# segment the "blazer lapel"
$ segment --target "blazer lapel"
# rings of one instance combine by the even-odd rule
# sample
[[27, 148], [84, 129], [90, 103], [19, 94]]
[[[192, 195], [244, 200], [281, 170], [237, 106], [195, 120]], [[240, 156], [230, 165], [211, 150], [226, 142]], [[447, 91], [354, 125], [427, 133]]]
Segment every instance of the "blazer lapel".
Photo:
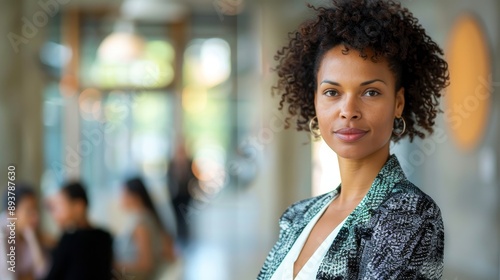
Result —
[[270, 264], [269, 277], [264, 279], [271, 278], [290, 250], [306, 226], [312, 219], [326, 204], [330, 202], [333, 197], [338, 194], [339, 188], [336, 188], [335, 190], [317, 197], [299, 202], [293, 205], [284, 213], [279, 222], [280, 228], [280, 233], [279, 240], [281, 244], [276, 250], [274, 254], [272, 264]]
[[[356, 251], [357, 240], [369, 234], [370, 230], [364, 227], [373, 216], [376, 210], [384, 200], [388, 197], [395, 185], [406, 178], [395, 155], [391, 155], [373, 182], [371, 188], [359, 204], [348, 217], [329, 249], [320, 266], [317, 279], [330, 279], [329, 276], [334, 277], [338, 275], [345, 275], [348, 267], [348, 256], [354, 254]], [[330, 271], [333, 275], [327, 275]]]

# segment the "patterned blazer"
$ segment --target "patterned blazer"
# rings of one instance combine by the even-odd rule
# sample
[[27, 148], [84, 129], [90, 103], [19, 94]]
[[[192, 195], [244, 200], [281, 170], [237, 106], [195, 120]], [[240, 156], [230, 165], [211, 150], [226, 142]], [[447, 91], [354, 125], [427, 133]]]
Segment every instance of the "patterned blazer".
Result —
[[[370, 190], [346, 220], [322, 261], [315, 279], [327, 280], [384, 279], [441, 279], [443, 267], [444, 231], [440, 209], [431, 198], [410, 182], [406, 178], [395, 155], [391, 155], [375, 179]], [[340, 186], [332, 192], [295, 203], [286, 210], [279, 220], [280, 230], [279, 239], [270, 252], [258, 276], [258, 280], [270, 279], [302, 231], [315, 215], [341, 190]]]

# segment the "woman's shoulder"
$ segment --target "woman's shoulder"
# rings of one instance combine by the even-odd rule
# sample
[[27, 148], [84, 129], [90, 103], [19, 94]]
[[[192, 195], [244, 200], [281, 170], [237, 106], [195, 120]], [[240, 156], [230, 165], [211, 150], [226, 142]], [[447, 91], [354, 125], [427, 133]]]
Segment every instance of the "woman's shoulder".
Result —
[[146, 211], [141, 211], [139, 212], [129, 213], [126, 219], [125, 225], [124, 227], [127, 231], [131, 231], [135, 230], [138, 226], [144, 226], [148, 228], [149, 228], [153, 227], [155, 223], [154, 218], [151, 214]]
[[441, 211], [438, 205], [434, 200], [434, 199], [408, 180], [405, 180], [395, 185], [391, 192], [379, 208], [381, 211], [394, 214], [403, 214], [407, 215], [412, 214], [424, 217], [432, 217], [441, 219]]

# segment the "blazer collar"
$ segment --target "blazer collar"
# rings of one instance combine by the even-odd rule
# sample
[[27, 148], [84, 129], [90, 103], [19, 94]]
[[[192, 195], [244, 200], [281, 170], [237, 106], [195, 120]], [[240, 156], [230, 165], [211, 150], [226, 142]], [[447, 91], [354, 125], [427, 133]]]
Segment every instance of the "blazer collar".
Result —
[[[375, 178], [368, 192], [359, 204], [348, 217], [343, 227], [349, 228], [354, 224], [358, 224], [356, 225], [367, 223], [375, 211], [389, 195], [395, 186], [402, 181], [406, 180], [406, 177], [395, 154], [391, 155]], [[333, 192], [340, 193], [341, 185]]]
[[[347, 268], [347, 255], [338, 253], [344, 248], [344, 250], [350, 250], [355, 243], [349, 243], [348, 239], [355, 235], [353, 240], [357, 240], [362, 236], [366, 234], [371, 234], [369, 228], [367, 228], [369, 220], [374, 216], [377, 210], [384, 201], [389, 197], [395, 186], [406, 179], [403, 171], [395, 155], [391, 155], [375, 178], [370, 189], [362, 200], [348, 217], [339, 232], [337, 236], [331, 245], [320, 265], [320, 271], [327, 269], [331, 263], [345, 264], [343, 267]], [[340, 185], [337, 189], [338, 191], [341, 187]]]
[[[353, 224], [363, 223], [368, 221], [372, 214], [388, 196], [395, 185], [402, 181], [407, 180], [397, 158], [393, 153], [388, 159], [375, 178], [368, 192], [359, 204], [350, 215], [344, 224], [344, 227], [348, 228]], [[336, 196], [341, 192], [341, 184], [332, 191], [316, 198], [316, 202], [313, 202], [314, 207], [308, 207], [304, 213], [288, 213], [295, 217], [284, 218], [289, 221], [298, 216], [303, 218], [298, 221], [293, 221], [300, 224], [298, 227], [301, 232], [305, 227], [320, 210]]]
[[[370, 189], [366, 195], [349, 216], [345, 222], [339, 233], [348, 231], [355, 226], [365, 225], [373, 215], [375, 211], [388, 196], [396, 184], [406, 179], [402, 169], [395, 155], [391, 155], [374, 180]], [[330, 192], [308, 200], [300, 202], [288, 209], [291, 211], [286, 211], [280, 220], [280, 227], [283, 231], [283, 235], [279, 237], [282, 241], [282, 245], [278, 250], [273, 259], [274, 265], [272, 270], [268, 272], [272, 275], [279, 264], [290, 250], [296, 240], [306, 226], [318, 212], [336, 196], [341, 192], [341, 184], [337, 188]], [[336, 237], [332, 246], [334, 248], [339, 246], [343, 241]]]

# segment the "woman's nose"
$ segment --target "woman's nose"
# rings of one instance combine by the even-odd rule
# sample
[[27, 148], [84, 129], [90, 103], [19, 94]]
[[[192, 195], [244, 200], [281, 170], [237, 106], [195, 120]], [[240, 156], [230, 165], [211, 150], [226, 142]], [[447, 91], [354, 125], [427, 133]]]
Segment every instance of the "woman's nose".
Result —
[[343, 101], [342, 105], [340, 112], [340, 116], [342, 119], [353, 120], [360, 119], [361, 117], [361, 113], [355, 96], [346, 96]]

